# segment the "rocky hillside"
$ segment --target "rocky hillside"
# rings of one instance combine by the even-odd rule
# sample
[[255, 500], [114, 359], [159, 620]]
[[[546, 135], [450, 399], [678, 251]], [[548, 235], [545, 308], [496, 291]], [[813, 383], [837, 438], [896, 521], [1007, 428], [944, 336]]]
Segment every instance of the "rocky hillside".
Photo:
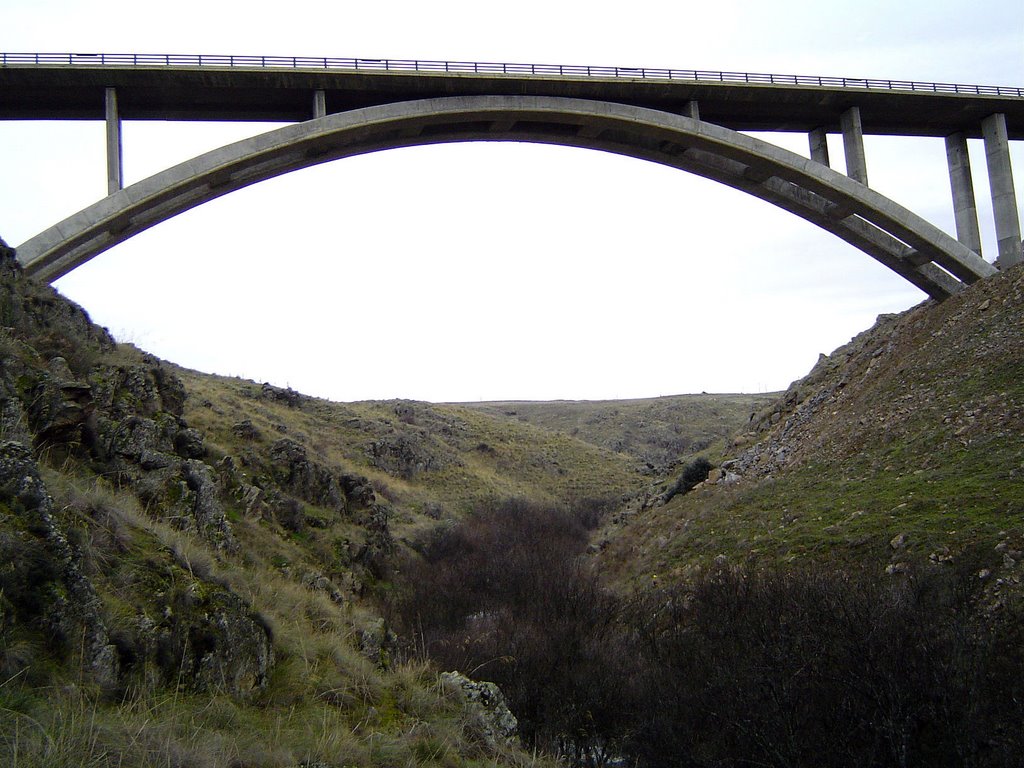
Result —
[[1024, 269], [1017, 267], [939, 304], [930, 301], [902, 314], [880, 317], [876, 325], [830, 355], [821, 357], [811, 373], [758, 413], [734, 441], [729, 456], [702, 486], [665, 504], [658, 494], [618, 516], [604, 534], [602, 560], [607, 566], [633, 579], [686, 573], [714, 561], [779, 563], [806, 559], [869, 562], [894, 574], [927, 562], [959, 567], [991, 581], [997, 590], [1019, 583], [1024, 533]]
[[[528, 759], [516, 747], [510, 714], [492, 689], [456, 674], [443, 678], [427, 664], [395, 657], [395, 638], [368, 599], [386, 583], [398, 530], [457, 513], [488, 491], [535, 486], [552, 501], [570, 490], [558, 467], [580, 463], [594, 466], [585, 490], [621, 496], [635, 474], [630, 459], [585, 448], [581, 458], [557, 438], [535, 445], [519, 430], [475, 431], [475, 417], [397, 403], [336, 409], [288, 391], [198, 377], [129, 347], [119, 347], [74, 304], [23, 277], [11, 250], [0, 244], [0, 764], [24, 766], [313, 766], [397, 764], [513, 764]], [[438, 476], [465, 482], [466, 491], [454, 501], [438, 502]], [[332, 435], [337, 425], [353, 444]]]
[[[579, 503], [610, 507], [635, 492], [643, 468], [637, 459], [527, 424], [490, 416], [468, 407], [407, 401], [332, 403], [268, 385], [174, 369], [190, 395], [185, 406], [184, 417], [206, 435], [212, 452], [234, 456], [249, 474], [271, 471], [267, 462], [274, 463], [300, 446], [319, 462], [359, 475], [388, 507], [393, 528], [404, 537], [444, 520], [460, 519], [485, 499], [516, 497], [553, 504]], [[307, 495], [306, 502], [318, 504], [316, 497]]]
[[[717, 441], [749, 419], [749, 399], [671, 405], [670, 412], [700, 414], [689, 429], [669, 426], [663, 405], [624, 404], [625, 412], [589, 408], [587, 421], [602, 428], [576, 435], [482, 408], [401, 401], [336, 404], [277, 387], [191, 372], [115, 341], [77, 306], [23, 276], [10, 249], [0, 244], [0, 760], [32, 765], [367, 765], [383, 763], [515, 763], [525, 759], [509, 736], [514, 720], [490, 687], [406, 659], [375, 605], [393, 588], [402, 553], [494, 500], [511, 499], [570, 509], [589, 527], [650, 482], [651, 465], [633, 445], [658, 445], [658, 462]], [[626, 438], [614, 442], [615, 423]]]

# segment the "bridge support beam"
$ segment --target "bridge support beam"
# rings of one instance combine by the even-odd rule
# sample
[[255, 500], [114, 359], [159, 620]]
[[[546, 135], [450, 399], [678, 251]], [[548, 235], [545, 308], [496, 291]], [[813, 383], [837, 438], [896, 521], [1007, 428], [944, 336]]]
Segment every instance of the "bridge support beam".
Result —
[[696, 100], [690, 100], [685, 104], [682, 112], [683, 116], [698, 120], [700, 119], [699, 105]]
[[998, 265], [1004, 268], [1022, 261], [1021, 230], [1013, 180], [1005, 115], [1000, 112], [985, 118], [982, 123], [982, 127], [990, 184], [998, 248]]
[[121, 133], [121, 123], [118, 109], [116, 88], [105, 88], [105, 110], [108, 188], [108, 194], [113, 194], [123, 188], [123, 153]]
[[[861, 183], [796, 153], [721, 126], [656, 110], [594, 100], [535, 96], [474, 96], [417, 100], [339, 112], [314, 120], [305, 120], [216, 149], [136, 183], [84, 209], [17, 247], [18, 259], [29, 275], [53, 281], [97, 254], [170, 217], [242, 187], [312, 165], [392, 148], [477, 140], [510, 140], [562, 145], [609, 152], [660, 163], [718, 181], [772, 203], [836, 234], [939, 300], [998, 270], [951, 236]], [[495, 134], [493, 126], [507, 124], [507, 133]]]
[[325, 91], [321, 89], [314, 92], [313, 107], [313, 118], [320, 118], [326, 116], [326, 100]]
[[810, 156], [812, 160], [826, 166], [830, 166], [830, 161], [827, 140], [827, 131], [823, 128], [816, 128], [809, 133]]
[[841, 114], [841, 125], [844, 143], [844, 149], [848, 176], [866, 186], [868, 185], [862, 123], [859, 107], [853, 106]]
[[958, 240], [977, 254], [982, 255], [982, 246], [978, 214], [966, 137], [964, 133], [960, 132], [945, 137], [945, 143], [954, 210], [956, 231]]

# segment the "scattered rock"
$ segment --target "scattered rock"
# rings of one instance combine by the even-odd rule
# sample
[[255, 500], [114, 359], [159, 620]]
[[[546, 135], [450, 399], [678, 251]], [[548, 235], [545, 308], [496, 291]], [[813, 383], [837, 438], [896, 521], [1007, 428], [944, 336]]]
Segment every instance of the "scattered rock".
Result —
[[273, 386], [268, 383], [263, 383], [261, 390], [261, 396], [265, 399], [283, 403], [292, 408], [298, 407], [302, 404], [303, 396], [299, 393], [289, 387], [284, 389]]
[[93, 372], [89, 380], [98, 406], [109, 418], [118, 421], [130, 417], [154, 418], [160, 411], [180, 418], [183, 412], [186, 395], [183, 383], [168, 367], [161, 364], [154, 358], [149, 358], [153, 363], [111, 367], [107, 366]]
[[176, 454], [181, 457], [187, 459], [202, 459], [206, 454], [205, 438], [202, 433], [195, 429], [191, 428], [184, 428], [177, 432], [173, 438], [173, 444]]
[[220, 501], [220, 486], [214, 470], [204, 462], [192, 458], [182, 462], [180, 471], [187, 489], [182, 495], [179, 503], [188, 513], [195, 522], [201, 535], [206, 539], [220, 548], [235, 548], [232, 534]]
[[[56, 367], [61, 374], [44, 374], [32, 390], [26, 414], [37, 446], [58, 446], [79, 447], [92, 443], [96, 429], [94, 415], [95, 407], [91, 387], [86, 383], [73, 380], [64, 358], [54, 358], [64, 363]], [[65, 371], [69, 376], [63, 378]]]
[[364, 507], [372, 507], [377, 503], [376, 492], [370, 480], [363, 476], [347, 473], [341, 473], [338, 478], [349, 506]]
[[360, 650], [365, 657], [382, 669], [387, 669], [390, 665], [391, 659], [398, 646], [398, 637], [387, 625], [383, 617], [373, 621], [368, 628], [361, 631], [359, 635]]
[[495, 683], [475, 681], [456, 671], [441, 673], [442, 682], [446, 689], [455, 693], [466, 703], [477, 722], [481, 739], [487, 747], [493, 750], [514, 743], [517, 738], [518, 721], [509, 709], [504, 696]]
[[259, 519], [265, 517], [266, 507], [264, 500], [264, 490], [254, 485], [242, 484], [239, 487], [239, 499], [243, 505], [246, 518], [251, 519]]
[[340, 605], [345, 605], [345, 598], [343, 593], [331, 580], [321, 573], [313, 572], [306, 572], [301, 578], [302, 583], [311, 590], [325, 593], [332, 601]]
[[282, 438], [273, 443], [269, 450], [273, 478], [283, 488], [311, 504], [342, 513], [346, 512], [346, 497], [337, 480], [331, 471], [309, 458], [304, 447], [295, 441], [288, 438]]
[[182, 460], [169, 454], [147, 454], [140, 466], [144, 471], [123, 472], [120, 479], [131, 487], [144, 505], [155, 515], [167, 520], [178, 528], [196, 532], [216, 548], [231, 551], [237, 546], [220, 500], [222, 491], [220, 482], [214, 469], [203, 462], [195, 459]]
[[376, 440], [368, 446], [367, 452], [372, 464], [376, 467], [392, 475], [408, 480], [422, 473], [441, 470], [449, 466], [462, 464], [453, 453], [419, 432], [393, 434]]
[[245, 419], [234, 424], [231, 429], [233, 434], [242, 439], [247, 440], [254, 441], [261, 438], [261, 433], [254, 425], [251, 420]]

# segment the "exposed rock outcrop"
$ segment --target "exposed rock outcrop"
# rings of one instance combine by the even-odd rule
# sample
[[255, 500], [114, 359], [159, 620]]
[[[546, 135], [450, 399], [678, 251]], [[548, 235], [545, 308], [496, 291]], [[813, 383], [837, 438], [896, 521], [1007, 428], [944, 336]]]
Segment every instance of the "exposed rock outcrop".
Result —
[[453, 465], [462, 464], [455, 452], [431, 439], [428, 434], [415, 431], [394, 433], [370, 443], [367, 448], [367, 453], [374, 466], [392, 475], [406, 479], [411, 479], [424, 472], [439, 471]]
[[[35, 456], [70, 459], [116, 486], [133, 492], [149, 514], [196, 533], [221, 550], [235, 546], [221, 499], [224, 494], [218, 471], [202, 460], [206, 454], [205, 436], [183, 421], [186, 388], [171, 367], [146, 354], [136, 363], [109, 363], [115, 344], [105, 330], [94, 327], [84, 312], [49, 288], [26, 280], [10, 249], [0, 242], [0, 433], [5, 439], [0, 445], [0, 632], [35, 633], [56, 658], [68, 660], [80, 655], [82, 668], [104, 689], [116, 689], [138, 674], [196, 690], [216, 689], [243, 696], [265, 684], [273, 662], [272, 638], [267, 627], [232, 590], [187, 569], [182, 587], [181, 567], [167, 551], [135, 559], [129, 545], [133, 522], [72, 492], [69, 505], [58, 514], [42, 478]], [[114, 610], [98, 588], [110, 575], [148, 587], [133, 595], [135, 616], [125, 615], [129, 605], [121, 595]], [[79, 545], [91, 525], [112, 539], [105, 570], [88, 559]]]
[[[194, 690], [216, 690], [243, 697], [264, 686], [274, 660], [271, 633], [262, 621], [230, 589], [192, 575], [185, 587], [174, 587], [176, 577], [167, 577], [174, 566], [154, 560], [127, 567], [136, 577], [148, 570], [148, 583], [166, 586], [152, 594], [139, 594], [138, 616], [110, 627], [103, 619], [103, 603], [84, 566], [82, 554], [58, 519], [30, 448], [7, 440], [0, 447], [0, 630], [20, 626], [40, 634], [58, 657], [70, 658], [80, 653], [82, 669], [103, 689], [116, 689], [136, 675], [151, 677], [154, 672], [163, 684], [184, 685]], [[191, 465], [189, 471], [203, 471]]]
[[384, 619], [380, 618], [371, 623], [369, 627], [361, 631], [359, 637], [359, 647], [364, 656], [382, 669], [389, 667], [393, 656], [399, 646], [398, 636], [388, 626]]
[[34, 284], [25, 277], [12, 249], [2, 245], [0, 249], [0, 327], [10, 329], [13, 336], [23, 339], [31, 338], [33, 350], [39, 361], [46, 361], [58, 356], [63, 357], [74, 375], [80, 377], [86, 376], [99, 354], [115, 349], [115, 342], [108, 332], [92, 323], [87, 313], [80, 307], [64, 299], [52, 287]]
[[280, 486], [304, 501], [342, 514], [346, 511], [347, 499], [337, 480], [331, 471], [309, 458], [305, 448], [294, 440], [283, 438], [271, 445], [269, 453], [273, 478]]
[[82, 653], [82, 666], [101, 687], [110, 688], [116, 683], [119, 671], [118, 656], [101, 615], [101, 603], [91, 582], [83, 575], [81, 555], [53, 514], [53, 502], [40, 476], [38, 467], [29, 448], [17, 441], [0, 442], [0, 518], [5, 518], [0, 535], [0, 628], [12, 620], [35, 628], [64, 654]]
[[154, 656], [169, 683], [177, 681], [180, 674], [196, 691], [223, 691], [236, 696], [246, 696], [265, 687], [274, 659], [271, 633], [268, 628], [239, 598], [227, 589], [197, 581], [172, 596], [161, 620], [152, 629]]
[[301, 394], [290, 388], [282, 388], [276, 387], [268, 383], [263, 383], [261, 390], [261, 396], [265, 399], [283, 403], [291, 408], [296, 408], [301, 406], [304, 398]]

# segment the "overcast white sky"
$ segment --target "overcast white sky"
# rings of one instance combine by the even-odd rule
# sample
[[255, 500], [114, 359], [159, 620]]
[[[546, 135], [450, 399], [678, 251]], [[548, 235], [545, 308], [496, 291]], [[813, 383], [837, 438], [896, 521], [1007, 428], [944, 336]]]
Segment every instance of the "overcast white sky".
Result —
[[[340, 401], [400, 397], [436, 401], [511, 399], [595, 399], [782, 389], [885, 312], [905, 310], [925, 296], [873, 260], [816, 227], [739, 192], [665, 167], [597, 152], [520, 144], [462, 144], [390, 151], [320, 166], [251, 187], [187, 212], [112, 249], [58, 282], [57, 287], [120, 338], [187, 367], [264, 381]], [[0, 0], [0, 49], [10, 52], [208, 53], [465, 60], [634, 66], [848, 76], [1024, 86], [1024, 6], [1018, 0], [806, 2], [516, 2], [222, 2], [183, 0], [164, 5], [124, 1]], [[106, 194], [102, 123], [0, 123], [0, 236], [13, 246]], [[866, 137], [868, 172], [872, 186], [952, 233], [952, 208], [942, 141]], [[127, 122], [124, 127], [126, 183], [132, 183], [188, 157], [277, 125]], [[973, 141], [971, 151], [987, 259], [995, 256], [983, 147]], [[1013, 144], [1018, 200], [1024, 202], [1024, 150]], [[805, 135], [763, 137], [807, 155]], [[842, 171], [841, 144], [830, 153]]]

